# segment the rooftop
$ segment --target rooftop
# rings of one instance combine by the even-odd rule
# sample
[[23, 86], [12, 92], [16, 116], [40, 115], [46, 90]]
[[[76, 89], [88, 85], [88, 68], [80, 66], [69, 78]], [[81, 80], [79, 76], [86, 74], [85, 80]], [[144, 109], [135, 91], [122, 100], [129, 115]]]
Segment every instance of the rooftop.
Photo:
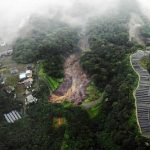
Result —
[[26, 77], [26, 73], [24, 72], [25, 73], [20, 73], [19, 78], [20, 79], [25, 79]]
[[30, 103], [37, 102], [37, 98], [33, 97], [33, 95], [31, 94], [27, 96], [25, 100], [25, 105], [29, 104]]
[[18, 120], [22, 118], [21, 117], [19, 113], [15, 110], [14, 110], [6, 114], [4, 114], [4, 116], [5, 118], [8, 123], [13, 123]]

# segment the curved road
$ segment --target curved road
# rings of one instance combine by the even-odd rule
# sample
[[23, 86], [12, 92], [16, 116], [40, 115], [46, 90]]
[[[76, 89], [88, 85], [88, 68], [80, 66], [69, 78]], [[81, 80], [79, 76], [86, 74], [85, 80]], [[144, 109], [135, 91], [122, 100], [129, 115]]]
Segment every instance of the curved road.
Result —
[[136, 100], [136, 108], [137, 122], [139, 126], [141, 134], [144, 136], [149, 137], [150, 135], [150, 75], [147, 70], [142, 67], [141, 68], [140, 61], [144, 56], [148, 56], [150, 53], [149, 51], [142, 51], [140, 50], [133, 54], [132, 54], [130, 58], [131, 64], [135, 72], [138, 74], [139, 78], [138, 86], [134, 93], [134, 96]]

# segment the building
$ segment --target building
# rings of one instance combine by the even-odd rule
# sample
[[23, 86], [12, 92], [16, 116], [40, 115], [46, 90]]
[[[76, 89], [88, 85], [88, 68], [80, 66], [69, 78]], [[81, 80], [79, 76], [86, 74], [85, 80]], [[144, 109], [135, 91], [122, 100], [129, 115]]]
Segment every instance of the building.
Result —
[[1, 47], [5, 46], [7, 44], [3, 41], [1, 41], [0, 44]]
[[19, 113], [15, 110], [14, 110], [6, 114], [4, 114], [4, 116], [5, 118], [8, 123], [13, 123], [18, 120], [22, 118], [21, 117]]
[[17, 73], [19, 72], [18, 69], [14, 68], [13, 68], [9, 70], [11, 71], [9, 72], [13, 75], [19, 74]]
[[0, 84], [4, 85], [5, 83], [6, 78], [4, 78], [0, 76]]
[[28, 78], [32, 78], [32, 70], [26, 70], [26, 71], [19, 74], [19, 78], [20, 80], [24, 80]]
[[19, 74], [19, 78], [20, 80], [24, 80], [28, 77], [26, 77], [26, 73], [24, 72]]
[[29, 78], [25, 79], [23, 82], [22, 80], [22, 85], [23, 83], [26, 88], [31, 88], [33, 81], [33, 79], [32, 78]]
[[7, 49], [7, 55], [12, 55], [13, 53], [13, 49], [9, 49], [8, 51]]
[[26, 74], [27, 78], [32, 78], [32, 70], [26, 70]]
[[28, 95], [31, 93], [26, 89], [25, 94]]
[[27, 105], [34, 102], [37, 102], [37, 98], [33, 97], [33, 95], [31, 94], [27, 96], [25, 100], [25, 105]]

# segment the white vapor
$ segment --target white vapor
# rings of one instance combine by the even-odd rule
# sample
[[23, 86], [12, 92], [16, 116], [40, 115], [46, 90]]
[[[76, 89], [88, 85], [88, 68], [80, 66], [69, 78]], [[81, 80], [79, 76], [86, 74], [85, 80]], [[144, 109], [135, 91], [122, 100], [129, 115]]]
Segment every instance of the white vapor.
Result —
[[138, 0], [139, 3], [141, 7], [141, 9], [144, 15], [147, 16], [150, 20], [150, 0]]
[[[108, 11], [112, 13], [113, 15], [117, 9], [121, 0], [0, 0], [0, 39], [2, 39], [8, 42], [13, 41], [11, 40], [18, 36], [18, 33], [19, 29], [23, 27], [28, 21], [31, 16], [36, 15], [41, 15], [45, 16], [49, 18], [55, 17], [60, 20], [68, 23], [72, 25], [78, 25], [80, 26], [86, 24], [89, 18], [102, 15], [108, 13]], [[150, 0], [137, 0], [139, 3], [141, 7], [142, 12], [147, 16], [150, 18]]]
[[106, 11], [111, 10], [114, 12], [115, 9], [116, 11], [117, 5], [119, 0], [67, 0], [0, 0], [0, 19], [1, 17], [0, 26], [0, 38], [8, 42], [15, 38], [17, 35], [19, 29], [24, 26], [30, 17], [30, 16], [35, 15], [43, 15], [50, 18], [57, 16], [59, 20], [65, 21], [73, 25], [81, 25], [87, 21], [89, 17], [93, 17], [96, 15], [100, 15], [105, 13]]

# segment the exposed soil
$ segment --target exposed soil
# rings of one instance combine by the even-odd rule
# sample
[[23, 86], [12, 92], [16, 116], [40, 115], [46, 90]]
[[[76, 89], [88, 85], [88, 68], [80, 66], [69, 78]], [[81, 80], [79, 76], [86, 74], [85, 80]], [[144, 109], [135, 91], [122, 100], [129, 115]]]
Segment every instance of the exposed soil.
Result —
[[86, 75], [81, 68], [79, 62], [80, 55], [78, 54], [71, 54], [66, 60], [65, 65], [64, 63], [64, 68], [65, 76], [64, 81], [58, 89], [54, 92], [50, 98], [50, 101], [53, 102], [60, 103], [66, 100], [68, 100], [76, 104], [79, 104], [85, 99], [86, 95], [86, 88], [89, 82]]

